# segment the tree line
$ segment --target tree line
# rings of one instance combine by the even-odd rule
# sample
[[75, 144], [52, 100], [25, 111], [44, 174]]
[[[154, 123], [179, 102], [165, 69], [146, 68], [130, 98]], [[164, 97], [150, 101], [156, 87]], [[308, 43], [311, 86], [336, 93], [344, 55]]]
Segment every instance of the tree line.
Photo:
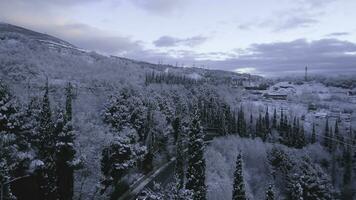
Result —
[[181, 75], [168, 72], [169, 73], [156, 73], [153, 71], [150, 73], [146, 73], [145, 76], [145, 84], [147, 85], [156, 83], [157, 84], [174, 84], [187, 85], [191, 85], [200, 83], [204, 82], [202, 80], [198, 80], [193, 78], [191, 78], [185, 75]]
[[0, 184], [2, 189], [1, 194], [2, 199], [25, 199], [29, 197], [42, 200], [50, 200], [58, 199], [65, 200], [72, 199], [73, 195], [74, 170], [79, 166], [75, 159], [75, 150], [74, 145], [75, 133], [73, 129], [72, 116], [72, 87], [70, 83], [66, 86], [65, 97], [66, 99], [65, 108], [58, 107], [53, 113], [50, 98], [48, 81], [44, 88], [44, 92], [41, 100], [34, 98], [26, 105], [21, 105], [13, 95], [10, 90], [4, 83], [0, 83], [0, 145], [1, 149], [0, 154]]

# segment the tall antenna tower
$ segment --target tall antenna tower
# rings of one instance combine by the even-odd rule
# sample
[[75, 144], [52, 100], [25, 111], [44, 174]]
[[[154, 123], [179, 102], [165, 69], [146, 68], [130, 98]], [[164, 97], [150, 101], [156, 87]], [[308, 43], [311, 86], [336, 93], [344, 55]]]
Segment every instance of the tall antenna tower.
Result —
[[305, 81], [309, 80], [308, 79], [307, 75], [308, 71], [308, 67], [306, 65], [305, 70]]

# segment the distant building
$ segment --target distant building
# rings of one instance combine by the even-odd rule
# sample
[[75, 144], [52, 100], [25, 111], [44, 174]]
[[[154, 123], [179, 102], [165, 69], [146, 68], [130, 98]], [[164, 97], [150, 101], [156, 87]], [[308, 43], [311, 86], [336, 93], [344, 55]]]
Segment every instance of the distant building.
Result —
[[326, 112], [315, 112], [314, 117], [315, 115], [315, 118], [319, 119], [323, 119], [327, 117], [328, 116]]
[[266, 98], [270, 99], [279, 100], [285, 100], [287, 99], [287, 95], [285, 94], [275, 94], [265, 93], [263, 96]]
[[348, 123], [352, 122], [351, 121], [351, 114], [341, 114], [340, 119], [345, 122]]
[[355, 103], [356, 105], [356, 96], [350, 96], [349, 99], [351, 103]]
[[317, 108], [316, 104], [312, 103], [308, 105], [308, 110], [311, 111], [316, 111], [317, 109]]
[[356, 96], [356, 91], [354, 90], [350, 91], [349, 90], [347, 94], [349, 95], [347, 96]]

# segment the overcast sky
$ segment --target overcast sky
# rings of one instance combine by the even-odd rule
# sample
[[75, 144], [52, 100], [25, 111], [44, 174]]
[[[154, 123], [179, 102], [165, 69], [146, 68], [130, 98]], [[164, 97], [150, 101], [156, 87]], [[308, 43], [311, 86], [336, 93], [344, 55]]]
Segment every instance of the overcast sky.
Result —
[[147, 61], [155, 63], [159, 62], [182, 66], [193, 66], [259, 74], [268, 76], [300, 73], [307, 64], [312, 73], [356, 73], [356, 0], [215, 0], [0, 0], [0, 21], [17, 25], [53, 35], [80, 47], [105, 54], [116, 55]]

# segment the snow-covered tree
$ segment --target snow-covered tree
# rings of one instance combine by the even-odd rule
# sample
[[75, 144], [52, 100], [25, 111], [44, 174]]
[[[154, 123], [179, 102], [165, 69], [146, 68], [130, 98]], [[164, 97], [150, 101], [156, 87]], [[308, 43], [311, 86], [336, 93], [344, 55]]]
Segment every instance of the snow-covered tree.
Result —
[[312, 130], [311, 140], [311, 144], [314, 144], [316, 141], [316, 136], [315, 123], [313, 123]]
[[0, 194], [4, 199], [15, 200], [16, 198], [13, 194], [11, 190], [11, 188], [9, 182], [12, 179], [10, 173], [10, 167], [7, 162], [5, 158], [6, 157], [3, 145], [3, 138], [1, 138], [2, 136], [0, 135], [0, 149], [1, 147], [0, 156], [0, 183], [1, 189]]
[[266, 192], [266, 200], [274, 200], [275, 198], [273, 186], [274, 185], [270, 184], [269, 185]]
[[4, 198], [12, 199], [16, 196], [12, 195], [11, 189], [15, 190], [19, 193], [24, 193], [25, 188], [15, 187], [10, 187], [9, 181], [14, 179], [20, 176], [24, 176], [28, 174], [28, 167], [33, 157], [31, 153], [30, 137], [29, 136], [30, 131], [26, 125], [26, 116], [19, 105], [16, 98], [12, 94], [8, 87], [0, 81], [0, 169], [0, 185], [3, 185], [4, 194]]
[[240, 106], [240, 108], [238, 112], [238, 125], [237, 123], [238, 128], [238, 132], [240, 136], [245, 137], [247, 136], [246, 123], [244, 111], [242, 106]]
[[189, 129], [188, 157], [188, 161], [187, 178], [186, 188], [192, 191], [194, 200], [206, 200], [205, 172], [205, 168], [204, 149], [203, 130], [200, 124], [200, 119], [199, 114], [197, 109], [195, 109], [194, 114]]
[[146, 116], [147, 109], [142, 99], [138, 93], [132, 89], [128, 88], [123, 88], [118, 94], [111, 97], [108, 104], [106, 106], [104, 112], [104, 121], [119, 131], [123, 130], [126, 127], [130, 127], [135, 129], [139, 135], [140, 141], [143, 141], [145, 137], [144, 134], [144, 123]]
[[324, 135], [324, 139], [323, 144], [325, 148], [329, 149], [330, 147], [330, 140], [331, 142], [330, 137], [329, 124], [329, 120], [327, 119], [326, 121]]
[[334, 130], [334, 137], [335, 139], [333, 149], [334, 147], [334, 150], [338, 148], [340, 144], [341, 146], [343, 143], [343, 138], [341, 134], [340, 136], [339, 125], [338, 120], [336, 120]]
[[175, 172], [177, 180], [176, 186], [177, 184], [177, 190], [181, 190], [184, 186], [184, 181], [185, 173], [184, 169], [185, 169], [184, 165], [185, 161], [184, 156], [183, 135], [183, 129], [182, 124], [179, 124], [178, 135], [178, 137], [176, 149], [176, 159]]
[[72, 125], [72, 87], [69, 83], [66, 89], [66, 103], [64, 117], [62, 112], [59, 112], [57, 119], [57, 123], [55, 129], [57, 137], [56, 142], [56, 156], [57, 178], [57, 184], [59, 196], [59, 200], [68, 200], [72, 199], [73, 195], [74, 177], [74, 170], [77, 164], [74, 161], [74, 157], [76, 152], [74, 148], [74, 140], [75, 136]]
[[50, 200], [58, 198], [58, 192], [56, 174], [56, 170], [57, 170], [55, 161], [56, 147], [56, 141], [57, 137], [55, 133], [54, 126], [52, 119], [52, 113], [50, 105], [49, 95], [49, 91], [48, 80], [45, 87], [45, 92], [43, 97], [41, 110], [39, 116], [39, 123], [37, 143], [38, 151], [40, 158], [44, 164], [41, 169], [38, 170], [38, 178], [40, 186], [40, 191], [41, 199], [46, 199]]
[[332, 186], [328, 177], [318, 165], [311, 163], [310, 159], [304, 156], [299, 162], [297, 166], [293, 171], [289, 179], [290, 194], [295, 196], [292, 198], [295, 199], [300, 200], [300, 190], [302, 190], [302, 199], [313, 199], [328, 200], [332, 199]]
[[240, 152], [239, 152], [237, 156], [236, 162], [236, 166], [234, 174], [234, 178], [232, 199], [235, 200], [245, 200], [247, 199], [246, 195], [245, 186], [243, 175], [243, 165], [242, 156]]
[[269, 132], [270, 126], [270, 119], [269, 114], [268, 107], [266, 108], [265, 117], [265, 123], [266, 131]]
[[275, 129], [277, 128], [277, 114], [276, 107], [274, 110], [272, 124], [272, 128]]
[[114, 186], [118, 183], [128, 170], [133, 168], [136, 164], [139, 161], [143, 158], [146, 152], [146, 148], [140, 145], [137, 141], [136, 135], [137, 135], [136, 131], [132, 129], [123, 129], [119, 134], [119, 136], [116, 136], [109, 146], [105, 147], [102, 152], [101, 166], [101, 170], [103, 175], [101, 182], [103, 187], [102, 193], [110, 186]]
[[11, 189], [9, 184], [4, 185], [6, 183], [12, 179], [10, 166], [14, 164], [14, 158], [18, 152], [18, 148], [14, 145], [16, 141], [16, 131], [19, 127], [18, 121], [16, 118], [17, 110], [15, 106], [11, 95], [9, 90], [7, 86], [0, 82], [0, 185], [3, 185], [2, 192], [4, 197], [10, 199], [14, 199]]
[[289, 178], [289, 197], [292, 200], [303, 200], [303, 189], [300, 183], [300, 178], [298, 174], [291, 174]]
[[[303, 148], [306, 144], [305, 134], [304, 132], [304, 128], [303, 126], [300, 128], [297, 128], [294, 134], [296, 135], [294, 145], [297, 148]], [[299, 122], [297, 126], [298, 127], [299, 127]]]

